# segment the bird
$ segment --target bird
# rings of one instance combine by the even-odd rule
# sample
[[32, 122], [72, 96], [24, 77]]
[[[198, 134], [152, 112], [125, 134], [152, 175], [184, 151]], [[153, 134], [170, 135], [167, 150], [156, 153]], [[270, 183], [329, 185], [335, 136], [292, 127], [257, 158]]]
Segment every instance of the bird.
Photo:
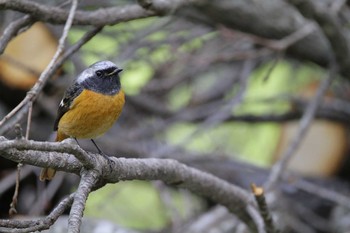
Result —
[[[117, 67], [117, 65], [110, 61], [100, 61], [91, 65], [80, 73], [73, 82], [67, 89], [59, 105], [56, 119], [54, 125], [54, 131], [57, 131], [56, 141], [59, 142], [67, 138], [74, 138], [78, 143], [77, 139], [91, 139], [100, 154], [105, 155], [97, 145], [93, 139], [103, 135], [107, 131], [108, 131], [117, 120], [122, 112], [125, 102], [125, 95], [121, 86], [119, 73], [124, 70]], [[56, 171], [52, 168], [42, 168], [39, 179], [42, 181], [51, 180], [54, 176]]]

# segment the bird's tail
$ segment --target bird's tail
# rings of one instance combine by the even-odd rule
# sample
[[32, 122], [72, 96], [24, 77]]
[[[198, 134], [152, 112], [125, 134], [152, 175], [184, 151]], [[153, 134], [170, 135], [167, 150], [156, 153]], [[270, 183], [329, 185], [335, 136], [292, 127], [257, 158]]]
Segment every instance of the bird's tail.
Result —
[[56, 172], [57, 171], [52, 168], [42, 168], [40, 174], [39, 179], [41, 180], [39, 181], [52, 180], [55, 175]]
[[[43, 168], [42, 167], [39, 178], [41, 180], [39, 181], [52, 180], [55, 175], [56, 172], [57, 171], [52, 168]], [[58, 130], [57, 132], [56, 141], [58, 142], [62, 141], [67, 138], [68, 138], [68, 136], [62, 133]]]

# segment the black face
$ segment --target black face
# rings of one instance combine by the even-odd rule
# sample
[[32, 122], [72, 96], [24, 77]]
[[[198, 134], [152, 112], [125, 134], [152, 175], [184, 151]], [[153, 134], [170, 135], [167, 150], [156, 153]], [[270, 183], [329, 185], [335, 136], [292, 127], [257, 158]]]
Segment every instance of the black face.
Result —
[[94, 64], [85, 70], [78, 76], [77, 81], [83, 88], [107, 95], [113, 95], [119, 92], [121, 88], [119, 73], [123, 70], [119, 68], [113, 63], [108, 61], [102, 61]]

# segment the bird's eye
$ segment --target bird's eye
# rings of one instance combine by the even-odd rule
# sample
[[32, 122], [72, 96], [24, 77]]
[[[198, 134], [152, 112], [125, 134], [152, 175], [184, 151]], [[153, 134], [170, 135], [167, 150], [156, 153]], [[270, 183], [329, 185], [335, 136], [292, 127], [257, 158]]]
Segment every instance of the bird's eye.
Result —
[[96, 75], [99, 77], [103, 76], [102, 75], [102, 72], [100, 71], [96, 71]]

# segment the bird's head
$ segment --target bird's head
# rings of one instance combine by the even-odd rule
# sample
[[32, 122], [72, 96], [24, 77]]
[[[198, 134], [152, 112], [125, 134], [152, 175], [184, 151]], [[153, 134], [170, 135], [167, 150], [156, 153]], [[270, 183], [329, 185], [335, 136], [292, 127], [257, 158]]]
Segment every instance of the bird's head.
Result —
[[76, 82], [84, 88], [90, 90], [100, 93], [110, 95], [114, 95], [121, 89], [119, 73], [123, 70], [117, 67], [113, 62], [109, 61], [100, 61], [93, 64], [86, 69], [81, 73], [77, 76]]

